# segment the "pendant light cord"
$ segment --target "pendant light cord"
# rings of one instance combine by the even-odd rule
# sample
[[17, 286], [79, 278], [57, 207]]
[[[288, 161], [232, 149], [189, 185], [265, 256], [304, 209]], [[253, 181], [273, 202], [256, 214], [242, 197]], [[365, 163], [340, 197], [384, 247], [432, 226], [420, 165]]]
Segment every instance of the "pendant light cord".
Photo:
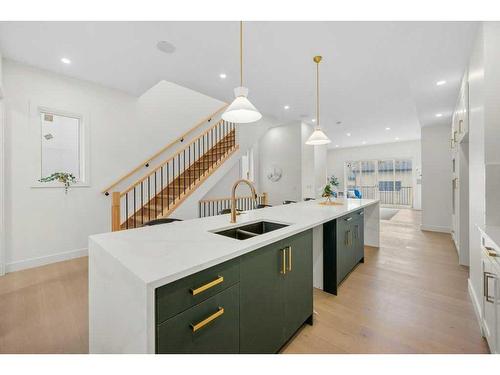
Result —
[[317, 126], [319, 129], [320, 125], [320, 115], [319, 111], [320, 107], [319, 101], [320, 103], [319, 82], [319, 62], [317, 62], [317, 78], [316, 82], [317, 88], [316, 92], [317, 96], [317, 117], [316, 115]]
[[240, 87], [243, 87], [243, 21], [240, 21]]

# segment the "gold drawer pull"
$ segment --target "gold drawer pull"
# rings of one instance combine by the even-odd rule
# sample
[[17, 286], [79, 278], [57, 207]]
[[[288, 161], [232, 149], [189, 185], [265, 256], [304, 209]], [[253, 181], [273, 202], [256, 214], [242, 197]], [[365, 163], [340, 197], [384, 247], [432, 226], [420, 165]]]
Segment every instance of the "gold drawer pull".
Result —
[[191, 324], [191, 328], [193, 332], [195, 332], [200, 329], [204, 327], [211, 322], [224, 314], [224, 308], [222, 307], [218, 307], [218, 311], [196, 324]]
[[223, 276], [218, 276], [216, 279], [206, 284], [195, 289], [191, 289], [190, 291], [193, 296], [203, 292], [223, 282], [224, 280]]
[[287, 247], [288, 251], [288, 271], [292, 271], [292, 247], [290, 246]]
[[282, 274], [286, 274], [286, 248], [283, 248], [282, 250], [281, 248], [282, 265], [282, 267], [280, 273]]

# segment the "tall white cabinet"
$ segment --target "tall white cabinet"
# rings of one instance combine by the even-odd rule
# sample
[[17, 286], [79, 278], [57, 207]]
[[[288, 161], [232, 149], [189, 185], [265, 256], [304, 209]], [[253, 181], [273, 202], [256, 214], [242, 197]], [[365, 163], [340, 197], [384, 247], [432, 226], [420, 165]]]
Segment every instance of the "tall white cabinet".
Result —
[[466, 73], [462, 80], [461, 87], [455, 110], [452, 117], [452, 131], [450, 140], [452, 169], [453, 173], [450, 183], [452, 204], [452, 235], [457, 251], [460, 265], [469, 265], [469, 146], [468, 142], [469, 124], [469, 96], [468, 77]]
[[491, 227], [486, 226], [480, 227], [481, 235], [481, 264], [482, 278], [481, 323], [483, 334], [488, 343], [491, 353], [500, 353], [500, 245], [492, 239], [500, 239], [500, 227]]

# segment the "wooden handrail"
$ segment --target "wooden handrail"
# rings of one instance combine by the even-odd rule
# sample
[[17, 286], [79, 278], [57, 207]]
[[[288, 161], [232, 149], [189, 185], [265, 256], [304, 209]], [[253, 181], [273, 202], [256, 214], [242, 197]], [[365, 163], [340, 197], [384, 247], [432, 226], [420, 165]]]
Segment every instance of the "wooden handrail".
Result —
[[186, 146], [179, 150], [174, 154], [156, 167], [147, 174], [138, 179], [127, 187], [124, 191], [120, 193], [120, 197], [125, 195], [132, 190], [136, 186], [148, 178], [161, 168], [171, 161], [177, 156], [179, 155], [191, 145], [195, 143], [196, 141], [204, 136], [221, 123], [224, 120], [219, 120], [219, 121], [207, 129], [201, 134], [195, 138], [189, 143], [185, 145]]
[[104, 194], [109, 193], [110, 190], [134, 174], [144, 167], [168, 149], [179, 142], [183, 141], [184, 138], [210, 120], [218, 114], [224, 110], [225, 110], [228, 104], [224, 104], [224, 105], [214, 112], [201, 120], [194, 126], [180, 136], [176, 139], [168, 144], [158, 151], [153, 155], [144, 161], [128, 173], [124, 175], [100, 192]]

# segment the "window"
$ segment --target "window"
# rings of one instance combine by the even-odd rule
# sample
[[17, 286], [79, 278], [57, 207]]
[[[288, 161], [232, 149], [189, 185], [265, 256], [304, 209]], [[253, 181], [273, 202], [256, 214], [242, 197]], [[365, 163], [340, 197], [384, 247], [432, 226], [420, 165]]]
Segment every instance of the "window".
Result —
[[86, 154], [84, 124], [82, 116], [70, 114], [44, 109], [39, 109], [40, 137], [40, 142], [41, 146], [40, 155], [40, 171], [37, 179], [48, 176], [57, 172], [64, 172], [73, 174], [77, 181], [77, 185], [81, 185], [88, 182], [86, 168], [88, 164], [85, 162]]
[[344, 171], [345, 175], [345, 191], [357, 189], [363, 198], [374, 199], [380, 199], [382, 205], [412, 206], [413, 202], [413, 171], [412, 160], [408, 159], [386, 159], [384, 160], [371, 160], [349, 161], [345, 163]]
[[246, 179], [247, 179], [251, 181], [254, 181], [254, 152], [253, 148], [250, 148], [241, 158], [241, 164], [240, 172], [241, 170], [240, 177]]

